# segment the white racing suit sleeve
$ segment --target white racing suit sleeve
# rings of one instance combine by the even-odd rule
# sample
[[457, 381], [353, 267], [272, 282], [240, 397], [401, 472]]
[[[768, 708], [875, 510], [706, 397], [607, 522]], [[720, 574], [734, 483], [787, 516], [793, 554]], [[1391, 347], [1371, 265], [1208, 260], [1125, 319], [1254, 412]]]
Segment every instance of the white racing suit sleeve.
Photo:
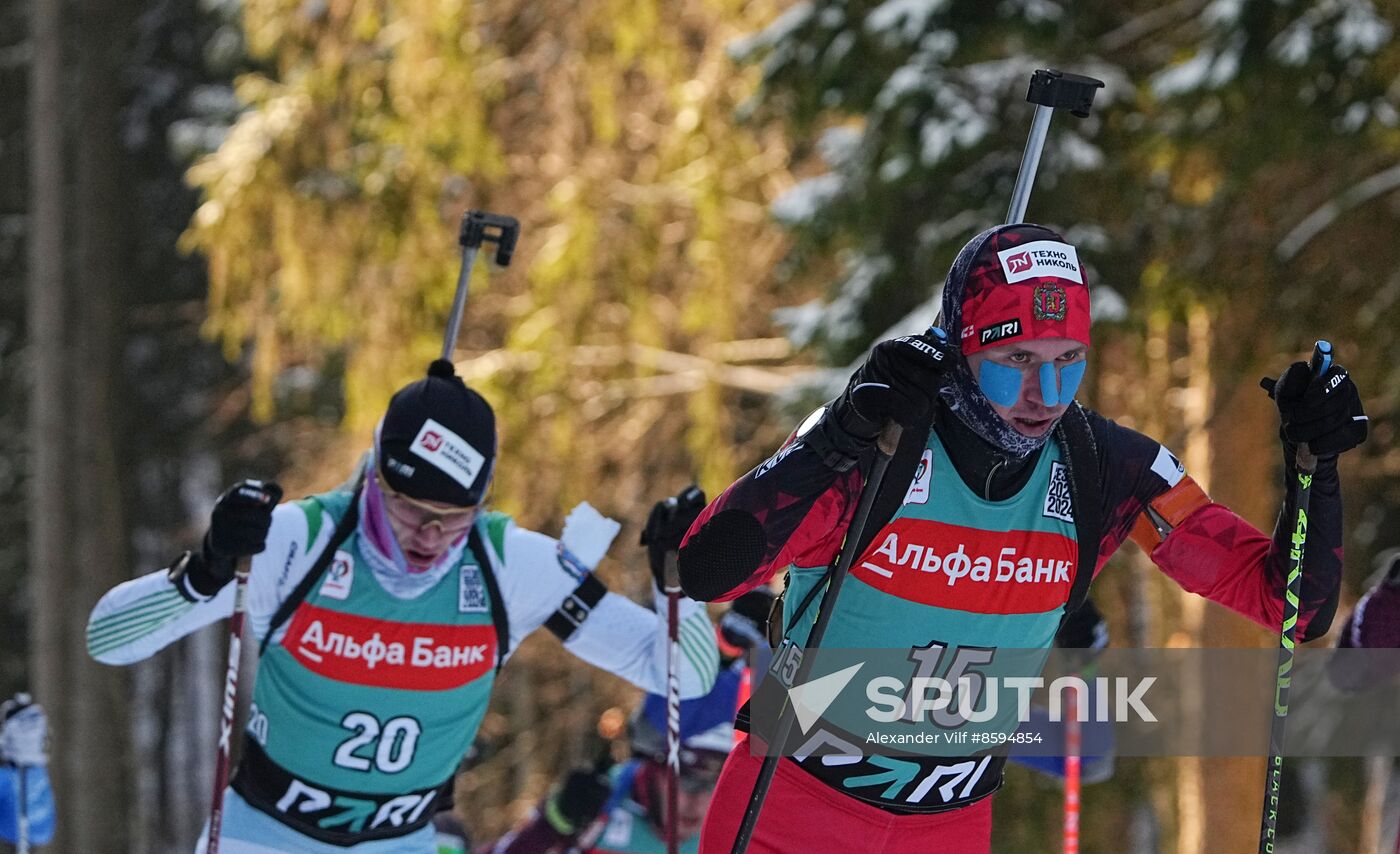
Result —
[[[620, 595], [608, 593], [593, 610], [591, 616], [565, 644], [565, 648], [583, 660], [622, 676], [643, 690], [657, 694], [666, 694], [668, 645], [666, 596], [658, 593], [654, 596], [655, 611], [649, 610]], [[704, 696], [712, 689], [718, 672], [719, 657], [714, 628], [701, 604], [682, 596], [679, 609], [680, 695], [684, 700]]]
[[[656, 593], [654, 612], [618, 594], [605, 593], [564, 643], [565, 648], [580, 659], [621, 677], [647, 692], [666, 693], [668, 640], [666, 629], [666, 598]], [[580, 585], [581, 579], [561, 563], [557, 539], [521, 528], [511, 522], [506, 526], [499, 584], [510, 620], [511, 649], [543, 624]], [[680, 603], [680, 654], [679, 679], [683, 698], [701, 697], [711, 690], [718, 672], [719, 658], [714, 629], [702, 604], [682, 596]]]
[[[213, 598], [190, 602], [171, 581], [168, 570], [162, 569], [120, 584], [105, 594], [91, 611], [87, 628], [87, 649], [94, 659], [106, 664], [123, 665], [142, 660], [184, 636], [232, 614], [236, 585], [230, 581]], [[332, 535], [323, 524], [311, 549], [306, 547], [309, 526], [305, 512], [293, 502], [276, 507], [264, 551], [251, 559], [246, 603], [248, 624], [254, 638], [261, 640], [276, 609], [314, 562], [319, 546]]]

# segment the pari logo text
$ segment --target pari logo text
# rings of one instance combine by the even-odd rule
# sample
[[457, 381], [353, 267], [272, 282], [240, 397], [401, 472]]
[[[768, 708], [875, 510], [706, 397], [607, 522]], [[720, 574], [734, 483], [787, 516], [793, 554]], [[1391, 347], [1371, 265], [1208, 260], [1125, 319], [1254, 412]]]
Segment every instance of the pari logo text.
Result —
[[1011, 319], [1004, 321], [998, 322], [981, 330], [979, 337], [979, 345], [986, 345], [1014, 337], [1019, 336], [1023, 330], [1019, 319]]

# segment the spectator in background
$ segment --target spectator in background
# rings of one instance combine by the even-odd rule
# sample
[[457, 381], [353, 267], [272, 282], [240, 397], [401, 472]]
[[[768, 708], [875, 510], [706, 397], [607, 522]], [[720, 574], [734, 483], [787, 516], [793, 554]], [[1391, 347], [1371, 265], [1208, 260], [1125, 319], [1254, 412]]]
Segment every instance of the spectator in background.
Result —
[[42, 707], [34, 703], [28, 694], [21, 693], [0, 704], [0, 840], [17, 845], [22, 841], [30, 845], [43, 845], [51, 841], [55, 830], [55, 812], [47, 768], [46, 738], [47, 724]]

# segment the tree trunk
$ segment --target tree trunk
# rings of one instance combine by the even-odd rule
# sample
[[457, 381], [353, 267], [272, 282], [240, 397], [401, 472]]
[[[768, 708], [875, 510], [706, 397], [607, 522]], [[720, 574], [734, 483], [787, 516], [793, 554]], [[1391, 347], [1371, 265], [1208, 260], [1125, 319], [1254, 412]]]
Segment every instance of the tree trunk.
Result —
[[122, 290], [125, 241], [121, 176], [125, 173], [119, 142], [121, 60], [130, 18], [127, 0], [38, 0], [32, 4], [34, 56], [30, 121], [32, 220], [27, 314], [33, 382], [30, 407], [29, 578], [32, 589], [31, 658], [35, 693], [52, 713], [54, 788], [60, 817], [55, 851], [129, 851], [125, 804], [128, 779], [124, 681], [121, 672], [95, 663], [86, 654], [85, 627], [88, 610], [105, 590], [124, 578], [127, 555], [116, 452], [118, 359], [116, 305]]
[[1384, 822], [1384, 810], [1387, 798], [1387, 792], [1394, 762], [1392, 757], [1372, 756], [1365, 759], [1365, 785], [1360, 825], [1358, 832], [1359, 841], [1358, 854], [1393, 854], [1394, 848], [1382, 834]]
[[[1213, 338], [1218, 348], [1212, 363], [1229, 367], [1228, 371], [1217, 371], [1214, 414], [1210, 424], [1210, 441], [1214, 453], [1209, 492], [1213, 498], [1267, 533], [1272, 532], [1279, 505], [1278, 475], [1282, 458], [1277, 439], [1277, 415], [1271, 402], [1258, 386], [1258, 377], [1267, 371], [1263, 363], [1270, 354], [1243, 352], [1243, 343], [1253, 339], [1244, 333], [1255, 320], [1246, 312], [1233, 312], [1216, 325]], [[1257, 849], [1265, 776], [1265, 761], [1260, 757], [1203, 759], [1204, 801], [1206, 808], [1205, 832], [1213, 850], [1245, 851]], [[1271, 633], [1220, 606], [1211, 605], [1206, 608], [1200, 645], [1207, 648], [1246, 648], [1277, 644], [1278, 627]], [[1206, 696], [1218, 695], [1207, 679]], [[1266, 716], [1268, 709], [1258, 709], [1257, 713]]]
[[[1214, 457], [1209, 428], [1212, 413], [1211, 326], [1208, 314], [1202, 306], [1195, 306], [1188, 319], [1185, 387], [1181, 389], [1181, 421], [1185, 434], [1181, 452], [1184, 466], [1204, 489], [1209, 491]], [[1196, 755], [1180, 758], [1177, 783], [1179, 820], [1177, 849], [1184, 854], [1205, 850], [1205, 840], [1211, 839], [1208, 824], [1210, 790], [1204, 760]], [[1205, 620], [1205, 600], [1185, 593], [1181, 598], [1180, 630], [1187, 645], [1199, 647]], [[1201, 698], [1206, 686], [1192, 684], [1182, 688], [1190, 699], [1189, 705], [1199, 708], [1204, 705]], [[1198, 719], [1191, 722], [1197, 730], [1204, 724]]]

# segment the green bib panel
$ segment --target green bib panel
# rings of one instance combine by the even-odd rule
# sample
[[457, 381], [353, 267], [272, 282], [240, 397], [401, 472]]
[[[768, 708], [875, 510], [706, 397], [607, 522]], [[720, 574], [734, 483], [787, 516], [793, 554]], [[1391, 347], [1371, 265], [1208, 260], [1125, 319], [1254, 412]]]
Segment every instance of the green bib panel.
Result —
[[[958, 808], [990, 794], [1000, 785], [1003, 758], [988, 751], [1018, 729], [1015, 703], [987, 706], [996, 695], [980, 698], [986, 677], [1038, 676], [1072, 592], [1078, 557], [1069, 475], [1058, 441], [1046, 446], [1024, 487], [1008, 501], [987, 501], [968, 488], [954, 467], [936, 433], [932, 431], [898, 510], [854, 561], [842, 587], [818, 655], [817, 671], [826, 674], [857, 665], [868, 702], [831, 703], [822, 713], [822, 732], [844, 745], [844, 756], [797, 755], [797, 765], [839, 791], [879, 807], [918, 812]], [[810, 605], [796, 620], [803, 599], [811, 592], [819, 603], [826, 567], [793, 567], [785, 600], [786, 635], [800, 647], [811, 632], [818, 608]], [[899, 708], [906, 709], [881, 722], [881, 734], [960, 733], [968, 739], [939, 741], [941, 748], [895, 755], [867, 745], [875, 708]], [[944, 709], [921, 705], [926, 696], [914, 693], [918, 677], [938, 677], [958, 686], [966, 676], [972, 710], [989, 712], [988, 719], [972, 725], [953, 705]], [[883, 676], [894, 678], [883, 695], [870, 690]]]
[[[269, 647], [261, 659], [249, 729], [272, 761], [298, 778], [336, 790], [368, 794], [408, 792], [438, 786], [454, 773], [485, 713], [494, 680], [498, 642], [490, 613], [493, 603], [472, 550], [466, 547], [458, 564], [428, 590], [414, 599], [400, 599], [385, 591], [372, 572], [358, 530], [341, 545], [319, 583], [293, 613], [281, 642]], [[477, 522], [499, 555], [499, 532], [505, 518], [492, 514]]]
[[[1050, 648], [1071, 591], [1078, 553], [1066, 467], [1058, 443], [1049, 443], [1025, 487], [1013, 498], [999, 502], [987, 501], [970, 490], [954, 468], [935, 432], [930, 430], [928, 443], [901, 507], [852, 566], [822, 646], [829, 648], [910, 649], [935, 642], [951, 646]], [[825, 574], [826, 567], [791, 567], [790, 589], [785, 598], [785, 620], [795, 641], [805, 640], [818, 608], [810, 605], [795, 626], [792, 622], [796, 608]]]

